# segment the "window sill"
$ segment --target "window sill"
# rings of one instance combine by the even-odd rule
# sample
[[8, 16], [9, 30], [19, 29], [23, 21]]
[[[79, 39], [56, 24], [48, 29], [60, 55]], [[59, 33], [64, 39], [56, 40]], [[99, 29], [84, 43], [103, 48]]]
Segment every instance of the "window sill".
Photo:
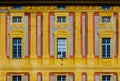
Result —
[[22, 23], [13, 23], [9, 25], [11, 26], [9, 27], [24, 27], [26, 25]]
[[100, 59], [112, 59], [112, 57], [106, 58], [108, 57], [103, 58], [103, 57]]
[[22, 59], [22, 57], [18, 58], [12, 57], [12, 59]]
[[114, 27], [114, 24], [110, 22], [111, 23], [107, 23], [106, 22], [102, 23], [98, 24], [98, 25], [100, 28], [105, 27]]

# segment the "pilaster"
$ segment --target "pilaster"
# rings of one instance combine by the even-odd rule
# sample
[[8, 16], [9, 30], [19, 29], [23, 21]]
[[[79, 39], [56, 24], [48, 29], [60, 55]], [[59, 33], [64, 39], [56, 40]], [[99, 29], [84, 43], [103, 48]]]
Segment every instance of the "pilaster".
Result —
[[94, 55], [93, 44], [93, 12], [87, 12], [88, 16], [88, 31], [86, 32], [87, 34], [88, 39], [87, 40], [88, 47], [87, 48], [88, 56], [87, 54], [88, 64], [92, 65], [91, 64], [93, 65], [94, 64], [94, 60], [92, 59], [94, 59]]
[[75, 72], [74, 76], [74, 80], [77, 81], [82, 81], [81, 73], [77, 71], [78, 72]]
[[36, 58], [36, 14], [37, 13], [33, 12], [31, 14], [31, 44], [30, 48], [31, 46], [30, 51], [31, 51], [30, 54], [30, 58]]
[[92, 71], [87, 72], [87, 81], [94, 81], [94, 71], [90, 70]]
[[[120, 64], [120, 52], [119, 47], [120, 49], [120, 43], [118, 43], [118, 59], [118, 64]], [[120, 20], [118, 20], [118, 31], [120, 30]], [[120, 41], [120, 32], [118, 32], [118, 38], [118, 42]], [[118, 19], [120, 19], [120, 12], [118, 12]]]
[[[6, 51], [7, 53], [6, 47], [7, 49], [6, 44], [6, 40], [7, 42], [6, 37], [6, 13], [0, 13], [0, 39], [1, 37], [0, 41], [1, 45], [0, 43], [0, 58], [1, 58], [6, 58]], [[1, 48], [1, 46], [2, 46], [2, 47]], [[4, 59], [2, 59], [2, 60], [3, 60]]]
[[48, 50], [49, 52], [48, 46], [49, 46], [48, 42], [49, 38], [48, 40], [49, 36], [48, 38], [48, 30], [49, 32], [48, 27], [48, 13], [50, 12], [43, 12], [43, 39], [46, 39], [44, 40], [43, 41], [43, 48], [42, 46], [43, 50], [43, 54], [42, 57], [45, 58], [49, 58], [49, 55], [48, 52], [49, 54]]
[[75, 24], [76, 22], [75, 27], [75, 58], [78, 59], [76, 58], [81, 58], [82, 57], [81, 52], [81, 39], [82, 41], [81, 34], [81, 26], [80, 28], [81, 21], [80, 23], [81, 19], [80, 17], [81, 13], [82, 12], [75, 12]]
[[50, 77], [49, 72], [45, 71], [43, 72], [42, 73], [42, 81], [50, 81], [49, 78]]

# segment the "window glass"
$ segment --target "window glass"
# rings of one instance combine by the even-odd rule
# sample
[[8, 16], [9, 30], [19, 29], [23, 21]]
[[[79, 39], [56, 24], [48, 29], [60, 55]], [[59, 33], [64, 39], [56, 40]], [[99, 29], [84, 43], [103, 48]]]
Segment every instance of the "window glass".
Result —
[[13, 46], [12, 50], [13, 48], [12, 52], [13, 50], [13, 58], [21, 58], [22, 55], [21, 54], [22, 50], [22, 46], [21, 42], [22, 42], [21, 38], [13, 38], [13, 43], [12, 48]]
[[16, 23], [21, 23], [22, 21], [22, 16], [14, 16], [13, 19], [13, 21], [11, 22]]
[[58, 38], [57, 41], [57, 57], [60, 58], [66, 58], [66, 38]]
[[57, 22], [60, 23], [65, 23], [66, 21], [66, 16], [58, 16], [57, 18]]
[[16, 75], [14, 76], [12, 76], [12, 81], [22, 81], [22, 77], [19, 75], [20, 76]]
[[103, 16], [102, 18], [102, 22], [105, 23], [110, 23], [111, 19], [111, 17], [109, 16]]
[[64, 5], [60, 5], [56, 7], [58, 8], [56, 9], [61, 10], [66, 10], [66, 6]]
[[102, 76], [102, 81], [111, 81], [111, 76], [107, 75], [103, 75], [105, 76]]
[[16, 10], [21, 10], [22, 8], [22, 6], [13, 6], [13, 9]]
[[102, 10], [110, 10], [111, 6], [102, 6]]
[[111, 56], [110, 57], [110, 53], [111, 47], [110, 49], [111, 45], [110, 42], [111, 44], [111, 38], [102, 38], [102, 57], [105, 58], [110, 58]]
[[57, 77], [57, 81], [66, 81], [66, 76], [62, 75], [58, 75]]

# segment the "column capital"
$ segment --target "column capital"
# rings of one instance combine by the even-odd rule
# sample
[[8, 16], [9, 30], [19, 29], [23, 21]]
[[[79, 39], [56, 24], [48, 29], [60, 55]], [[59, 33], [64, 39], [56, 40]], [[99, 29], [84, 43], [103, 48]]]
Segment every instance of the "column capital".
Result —
[[88, 11], [90, 12], [87, 12], [89, 16], [92, 16], [94, 12], [92, 11]]

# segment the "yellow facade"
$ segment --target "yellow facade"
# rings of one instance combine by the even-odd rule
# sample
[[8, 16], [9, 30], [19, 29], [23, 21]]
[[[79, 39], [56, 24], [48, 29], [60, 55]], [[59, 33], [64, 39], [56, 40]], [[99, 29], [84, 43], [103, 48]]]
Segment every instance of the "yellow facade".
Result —
[[[37, 78], [40, 72], [42, 79], [41, 81], [50, 81], [50, 75], [51, 73], [55, 74], [55, 76], [59, 75], [63, 75], [67, 76], [67, 77], [66, 81], [72, 81], [68, 78], [70, 73], [74, 74], [74, 79], [73, 81], [98, 81], [96, 80], [95, 79], [95, 74], [100, 74], [100, 78], [102, 78], [102, 75], [110, 75], [112, 76], [110, 81], [115, 81], [113, 75], [116, 74], [118, 76], [116, 81], [120, 81], [120, 50], [119, 52], [120, 44], [120, 31], [119, 33], [120, 27], [120, 7], [118, 6], [114, 6], [109, 10], [102, 10], [102, 6], [66, 6], [66, 10], [59, 10], [58, 11], [57, 6], [22, 6], [22, 10], [16, 10], [12, 9], [12, 6], [7, 6], [3, 7], [0, 7], [1, 10], [9, 10], [9, 12], [5, 12], [5, 11], [0, 12], [0, 44], [0, 81], [6, 81], [6, 78], [8, 74], [11, 78], [13, 75], [19, 75], [24, 76], [26, 74], [30, 75], [29, 76], [29, 81], [35, 81], [39, 80]], [[94, 36], [93, 17], [94, 13], [98, 13], [100, 17], [101, 16], [109, 16], [113, 17], [114, 13], [117, 13], [118, 21], [118, 30], [116, 30], [118, 35], [118, 40], [117, 38], [118, 44], [118, 52], [118, 56], [114, 58], [114, 53], [115, 49], [113, 49], [114, 44], [113, 40], [115, 39], [114, 34], [115, 31], [109, 30], [108, 28], [104, 28], [106, 29], [98, 33], [100, 37], [99, 40], [99, 57], [95, 57], [94, 52], [95, 48], [94, 47]], [[54, 50], [54, 57], [51, 58], [49, 55], [49, 42], [50, 44], [49, 37], [49, 26], [48, 21], [49, 23], [49, 18], [48, 16], [50, 12], [54, 13], [55, 17], [55, 21], [54, 26], [55, 28], [59, 26], [62, 30], [56, 31], [58, 32], [54, 32], [54, 40], [57, 40], [57, 37], [63, 37], [67, 39], [67, 56], [69, 58], [63, 59], [57, 59], [57, 50]], [[30, 57], [26, 58], [24, 53], [25, 47], [24, 48], [25, 44], [24, 38], [27, 32], [20, 29], [19, 26], [23, 27], [24, 28], [25, 26], [23, 17], [22, 19], [22, 23], [20, 24], [13, 24], [12, 21], [12, 16], [20, 16], [24, 17], [24, 13], [29, 13], [31, 18], [30, 29], [31, 34], [30, 37]], [[69, 21], [65, 22], [67, 23], [61, 24], [57, 23], [57, 16], [66, 16], [68, 20], [68, 16], [70, 12], [74, 13], [75, 17], [75, 27], [74, 32], [75, 30], [74, 37], [74, 54], [73, 58], [69, 57], [69, 53], [70, 49], [68, 49], [70, 47], [69, 42], [70, 44], [70, 32], [67, 31], [63, 29], [63, 25], [65, 25], [68, 29], [70, 25]], [[36, 21], [37, 23], [36, 17], [37, 13], [41, 13], [43, 18], [42, 23], [42, 54], [40, 58], [39, 58], [36, 53], [37, 52], [36, 45], [36, 30]], [[82, 48], [81, 44], [82, 39], [81, 32], [82, 31], [81, 26], [81, 18], [80, 18], [82, 13], [86, 13], [87, 15], [88, 22], [87, 30], [86, 35], [87, 33], [87, 53], [86, 57], [83, 57], [81, 53], [82, 53]], [[13, 46], [12, 38], [14, 38], [15, 37], [22, 38], [22, 58], [20, 59], [16, 59], [12, 58], [12, 44]], [[111, 38], [112, 42], [111, 52], [112, 56], [111, 58], [105, 59], [102, 58], [102, 41], [101, 39], [105, 37], [107, 38]], [[17, 30], [14, 30], [9, 33], [10, 37], [10, 57], [7, 57], [6, 50], [6, 19], [7, 13], [9, 13], [11, 18], [10, 21], [10, 26], [11, 28], [15, 26]], [[100, 22], [99, 25], [100, 29], [103, 25], [109, 26], [107, 25], [113, 26], [112, 20], [110, 24], [106, 23], [104, 24]], [[55, 48], [53, 49], [57, 49], [57, 43], [58, 42], [54, 41]], [[86, 80], [82, 79], [82, 75], [86, 74]], [[22, 81], [25, 81], [23, 76]], [[9, 80], [12, 81], [12, 78]], [[56, 78], [55, 81], [57, 81]], [[99, 80], [102, 81], [102, 79]]]

